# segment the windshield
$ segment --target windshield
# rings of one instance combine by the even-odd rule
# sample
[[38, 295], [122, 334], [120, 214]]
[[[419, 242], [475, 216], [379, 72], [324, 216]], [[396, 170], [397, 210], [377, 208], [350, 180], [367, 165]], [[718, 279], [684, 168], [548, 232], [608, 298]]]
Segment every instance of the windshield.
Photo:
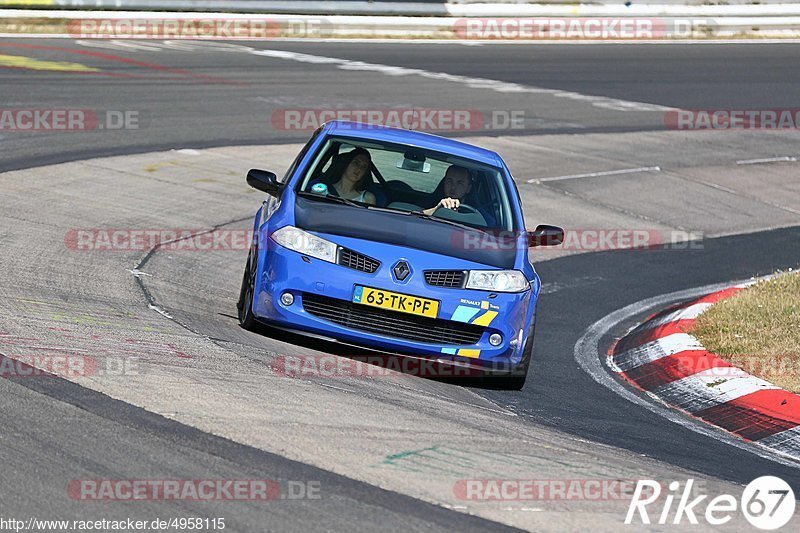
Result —
[[499, 169], [477, 162], [423, 149], [374, 141], [362, 141], [340, 137], [331, 137], [323, 145], [297, 188], [300, 192], [326, 197], [336, 197], [351, 200], [348, 205], [366, 208], [372, 206], [397, 211], [398, 215], [416, 214], [429, 216], [432, 222], [448, 221], [480, 229], [492, 228], [514, 230], [513, 213], [505, 180]]

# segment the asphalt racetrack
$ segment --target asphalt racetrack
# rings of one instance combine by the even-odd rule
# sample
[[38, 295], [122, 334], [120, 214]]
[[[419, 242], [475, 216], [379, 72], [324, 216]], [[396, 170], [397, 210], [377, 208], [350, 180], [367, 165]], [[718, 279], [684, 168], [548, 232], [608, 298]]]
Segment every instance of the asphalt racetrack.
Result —
[[[62, 378], [18, 375], [0, 381], [0, 456], [4, 474], [0, 492], [1, 517], [23, 519], [224, 518], [230, 531], [387, 530], [618, 530], [630, 498], [479, 501], [466, 499], [457, 488], [474, 479], [607, 480], [702, 480], [710, 494], [735, 493], [759, 475], [779, 476], [800, 492], [799, 464], [732, 444], [728, 435], [696, 431], [692, 419], [678, 425], [600, 385], [575, 362], [575, 345], [592, 324], [618, 309], [655, 296], [799, 267], [800, 259], [800, 184], [797, 167], [798, 130], [725, 129], [698, 131], [673, 127], [678, 110], [792, 110], [800, 78], [800, 44], [545, 45], [280, 42], [214, 43], [2, 39], [0, 56], [13, 56], [13, 68], [0, 68], [3, 109], [82, 109], [98, 117], [94, 125], [73, 131], [0, 129], [0, 350], [3, 360], [55, 354], [90, 356], [102, 371]], [[522, 392], [510, 392], [410, 376], [286, 377], [275, 371], [275, 361], [287, 356], [353, 353], [346, 347], [274, 331], [246, 332], [237, 326], [235, 306], [247, 249], [201, 251], [158, 250], [81, 251], [70, 245], [69, 233], [81, 228], [187, 228], [234, 232], [247, 230], [262, 198], [243, 181], [248, 167], [284, 172], [312, 130], [288, 117], [324, 111], [393, 109], [469, 110], [470, 127], [440, 133], [497, 150], [510, 166], [522, 194], [528, 228], [547, 222], [587, 235], [601, 230], [642, 231], [655, 240], [648, 249], [618, 250], [590, 241], [557, 251], [537, 250], [531, 254], [543, 282], [531, 376]], [[273, 501], [114, 501], [77, 498], [69, 486], [90, 479], [269, 479], [301, 492]], [[644, 309], [615, 326], [601, 343], [607, 346], [652, 310]], [[135, 371], [111, 372], [122, 356], [135, 360]], [[660, 245], [676, 235], [694, 236], [692, 244]], [[750, 524], [738, 516], [726, 528], [748, 530]]]

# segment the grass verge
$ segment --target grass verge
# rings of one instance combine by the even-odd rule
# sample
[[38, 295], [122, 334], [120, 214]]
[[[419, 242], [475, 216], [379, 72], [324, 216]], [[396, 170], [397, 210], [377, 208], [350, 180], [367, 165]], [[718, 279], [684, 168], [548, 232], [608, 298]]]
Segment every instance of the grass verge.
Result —
[[800, 393], [800, 273], [795, 272], [760, 282], [743, 290], [734, 296], [719, 302], [698, 318], [690, 333], [699, 339], [705, 348], [747, 372], [796, 393]]

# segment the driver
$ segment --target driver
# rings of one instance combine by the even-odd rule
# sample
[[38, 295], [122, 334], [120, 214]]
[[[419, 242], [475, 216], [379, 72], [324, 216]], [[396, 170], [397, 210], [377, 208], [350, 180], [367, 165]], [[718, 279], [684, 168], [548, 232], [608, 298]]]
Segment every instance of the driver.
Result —
[[[465, 199], [472, 189], [473, 181], [467, 168], [457, 165], [450, 165], [445, 173], [443, 191], [444, 197], [435, 206], [423, 211], [426, 215], [431, 215], [438, 209], [443, 208], [455, 210], [457, 211], [461, 204], [466, 204]], [[494, 218], [479, 206], [473, 206], [484, 218], [488, 227], [493, 224]]]

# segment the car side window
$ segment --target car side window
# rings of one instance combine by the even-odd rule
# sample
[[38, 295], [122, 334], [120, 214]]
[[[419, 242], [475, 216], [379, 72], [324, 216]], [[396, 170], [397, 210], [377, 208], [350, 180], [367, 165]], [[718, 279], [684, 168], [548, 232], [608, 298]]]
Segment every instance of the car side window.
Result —
[[505, 212], [499, 208], [499, 196], [498, 183], [494, 180], [488, 179], [483, 182], [486, 184], [485, 203], [484, 208], [488, 211], [498, 224], [501, 227], [506, 227], [508, 223], [505, 216]]

